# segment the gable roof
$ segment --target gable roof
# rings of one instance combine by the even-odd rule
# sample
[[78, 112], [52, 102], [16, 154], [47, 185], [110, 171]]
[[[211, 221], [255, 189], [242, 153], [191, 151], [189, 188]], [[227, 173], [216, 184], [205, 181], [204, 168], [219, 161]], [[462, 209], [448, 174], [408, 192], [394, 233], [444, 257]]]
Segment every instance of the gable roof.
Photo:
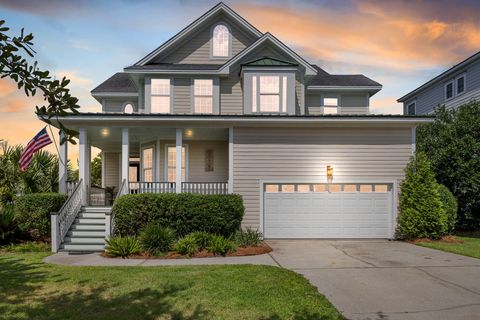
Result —
[[137, 65], [144, 65], [148, 63], [153, 59], [159, 54], [176, 43], [182, 40], [189, 34], [197, 30], [198, 30], [199, 26], [213, 16], [221, 12], [226, 14], [236, 21], [251, 33], [258, 37], [262, 36], [261, 32], [242, 17], [225, 4], [222, 1], [190, 24], [174, 36], [168, 40], [156, 49], [151, 52], [146, 56], [134, 64]]
[[430, 80], [419, 87], [408, 93], [397, 100], [397, 102], [404, 102], [415, 95], [434, 84], [448, 77], [457, 72], [461, 69], [474, 62], [480, 59], [480, 52], [477, 52], [464, 60], [448, 69], [439, 75]]
[[275, 58], [265, 56], [254, 60], [243, 63], [242, 66], [298, 66], [298, 64], [293, 62], [283, 60]]
[[113, 92], [120, 93], [138, 93], [138, 88], [128, 74], [122, 72], [118, 72], [106, 80], [91, 91], [92, 95], [100, 95], [103, 93], [109, 93]]
[[306, 75], [316, 75], [317, 73], [316, 69], [309, 63], [294, 51], [287, 46], [271, 34], [272, 33], [267, 32], [265, 34], [252, 44], [244, 49], [231, 59], [222, 66], [221, 70], [229, 71], [229, 68], [237, 62], [262, 44], [269, 42], [273, 43], [277, 47], [285, 52], [297, 62], [306, 68]]

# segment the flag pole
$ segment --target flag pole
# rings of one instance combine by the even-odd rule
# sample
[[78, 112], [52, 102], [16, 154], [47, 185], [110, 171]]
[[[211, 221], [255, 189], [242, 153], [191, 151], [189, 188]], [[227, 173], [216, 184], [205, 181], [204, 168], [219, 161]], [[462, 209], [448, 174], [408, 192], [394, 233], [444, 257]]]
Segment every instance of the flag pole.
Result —
[[[59, 149], [58, 149], [55, 137], [51, 128], [51, 125], [48, 125], [50, 132], [54, 141], [54, 143], [57, 153], [58, 158], [62, 165], [66, 165], [65, 164], [62, 160], [60, 154]], [[68, 143], [66, 140], [65, 143]], [[47, 127], [46, 125], [45, 128]]]

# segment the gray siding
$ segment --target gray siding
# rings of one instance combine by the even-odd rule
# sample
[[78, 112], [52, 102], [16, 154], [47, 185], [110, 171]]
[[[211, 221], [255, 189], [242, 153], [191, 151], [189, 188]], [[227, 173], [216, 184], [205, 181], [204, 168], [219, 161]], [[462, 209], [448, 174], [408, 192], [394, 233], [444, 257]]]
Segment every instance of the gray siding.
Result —
[[340, 93], [330, 93], [308, 92], [305, 97], [305, 104], [310, 114], [316, 114], [321, 113], [322, 99], [323, 96], [333, 97], [335, 96], [339, 98], [340, 110], [340, 114], [369, 114], [369, 96], [365, 93], [346, 94], [346, 93], [338, 94]]
[[[228, 178], [228, 143], [225, 141], [209, 141], [185, 140], [184, 144], [188, 145], [188, 174], [187, 181], [194, 182], [227, 182]], [[166, 153], [166, 145], [176, 145], [174, 140], [169, 141], [161, 140], [160, 143], [160, 176], [162, 181], [166, 181], [165, 169]], [[205, 151], [210, 149], [214, 151], [214, 171], [205, 172]]]
[[191, 100], [191, 78], [174, 78], [173, 96], [173, 107], [174, 113], [192, 113]]
[[[425, 89], [414, 97], [404, 103], [404, 114], [407, 114], [407, 106], [412, 102], [416, 100], [416, 114], [431, 114], [436, 106], [444, 104], [448, 108], [455, 108], [473, 99], [480, 100], [480, 61], [477, 61], [466, 68], [458, 72], [442, 81], [435, 84]], [[465, 93], [459, 95], [445, 102], [445, 96], [444, 87], [446, 82], [465, 72], [466, 76], [466, 89]]]
[[404, 175], [403, 171], [412, 153], [410, 128], [353, 128], [349, 129], [341, 128], [234, 128], [233, 175], [234, 182], [233, 191], [243, 196], [246, 212], [243, 222], [244, 226], [258, 227], [260, 219], [260, 180], [273, 180], [280, 181], [297, 180], [325, 182], [326, 178], [326, 165], [334, 165], [334, 181], [356, 182], [362, 179], [368, 180], [383, 179], [403, 179]]
[[243, 95], [242, 82], [239, 76], [237, 71], [237, 73], [233, 73], [227, 78], [220, 78], [220, 114], [243, 114]]
[[237, 25], [229, 21], [216, 20], [209, 24], [198, 32], [187, 39], [181, 44], [174, 48], [174, 51], [165, 56], [159, 56], [153, 62], [172, 63], [197, 64], [221, 64], [227, 61], [229, 59], [210, 59], [210, 45], [211, 27], [219, 22], [225, 22], [229, 27], [231, 31], [232, 48], [232, 56], [234, 56], [246, 47], [255, 41], [255, 37], [246, 35]]
[[138, 98], [127, 98], [124, 97], [120, 98], [106, 98], [103, 103], [102, 110], [104, 112], [123, 112], [123, 107], [127, 102], [131, 103], [134, 107], [134, 112], [138, 112]]
[[120, 177], [120, 153], [112, 152], [104, 152], [103, 159], [105, 162], [104, 166], [105, 172], [102, 173], [104, 178], [104, 187], [119, 187]]

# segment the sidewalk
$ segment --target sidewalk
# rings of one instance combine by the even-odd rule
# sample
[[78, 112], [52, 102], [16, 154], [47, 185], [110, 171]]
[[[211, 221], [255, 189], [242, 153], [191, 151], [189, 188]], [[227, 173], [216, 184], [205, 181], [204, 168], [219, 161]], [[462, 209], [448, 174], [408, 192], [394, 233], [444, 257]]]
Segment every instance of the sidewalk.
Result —
[[61, 265], [74, 266], [170, 266], [193, 265], [226, 265], [245, 264], [278, 266], [277, 264], [269, 254], [265, 254], [253, 256], [225, 257], [196, 258], [186, 259], [133, 259], [107, 258], [100, 255], [100, 253], [73, 253], [62, 252], [51, 255], [45, 258], [43, 262]]

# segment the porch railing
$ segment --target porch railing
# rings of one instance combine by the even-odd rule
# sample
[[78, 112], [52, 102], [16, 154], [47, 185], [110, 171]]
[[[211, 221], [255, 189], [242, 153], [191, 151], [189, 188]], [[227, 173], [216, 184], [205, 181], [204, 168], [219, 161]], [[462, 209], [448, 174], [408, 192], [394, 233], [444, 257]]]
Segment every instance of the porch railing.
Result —
[[75, 188], [69, 196], [64, 204], [58, 212], [54, 212], [51, 216], [51, 220], [52, 252], [57, 252], [61, 244], [64, 240], [67, 233], [76, 217], [80, 211], [82, 206], [85, 199], [85, 188], [81, 187], [83, 183], [81, 179], [77, 184]]
[[66, 186], [67, 195], [71, 195], [75, 189], [79, 182], [80, 181], [67, 181]]
[[129, 185], [130, 194], [153, 193], [175, 193], [176, 186], [176, 182], [130, 182]]
[[91, 186], [93, 187], [90, 187], [90, 199], [89, 204], [93, 206], [105, 206], [106, 204], [106, 190], [103, 188], [95, 187]]
[[202, 194], [228, 194], [228, 182], [182, 182], [182, 192]]

